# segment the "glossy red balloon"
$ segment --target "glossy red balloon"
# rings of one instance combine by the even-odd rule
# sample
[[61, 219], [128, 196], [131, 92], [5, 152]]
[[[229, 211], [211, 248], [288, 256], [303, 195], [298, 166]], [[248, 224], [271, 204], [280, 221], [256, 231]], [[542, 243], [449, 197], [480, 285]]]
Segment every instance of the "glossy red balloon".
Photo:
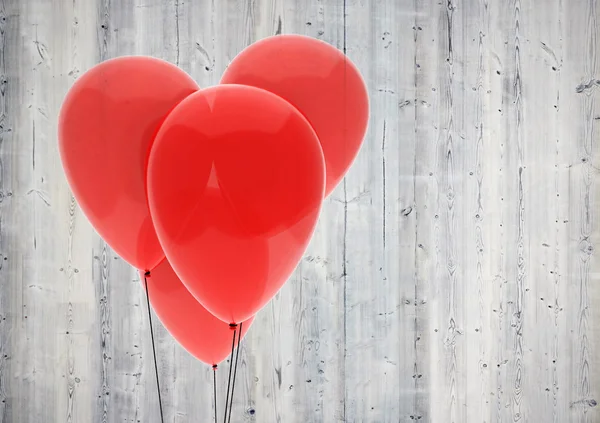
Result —
[[252, 87], [237, 85], [221, 85], [199, 91], [181, 102], [166, 119], [157, 136], [151, 151], [148, 170], [148, 189], [150, 209], [160, 241], [171, 264], [190, 292], [215, 316], [227, 323], [244, 321], [258, 312], [277, 292], [293, 271], [305, 250], [315, 228], [323, 198], [325, 177], [323, 156], [317, 137], [308, 122], [293, 106], [274, 94]]
[[280, 96], [295, 106], [309, 121], [319, 137], [326, 163], [326, 195], [329, 195], [344, 176], [357, 155], [363, 141], [367, 129], [369, 114], [369, 104], [366, 86], [357, 68], [341, 51], [326, 43], [316, 39], [299, 35], [278, 35], [263, 39], [249, 46], [236, 56], [225, 72], [221, 80], [222, 84], [241, 84], [253, 86], [267, 90]]
[[75, 197], [83, 211], [99, 234], [123, 259], [139, 269], [152, 269], [165, 257], [156, 235], [148, 209], [145, 184], [146, 169], [150, 146], [160, 125], [168, 113], [183, 99], [200, 88], [185, 72], [168, 62], [148, 57], [138, 56], [117, 58], [103, 62], [89, 70], [78, 79], [68, 93], [61, 108], [59, 120], [59, 140], [60, 154], [67, 179]]
[[[193, 297], [174, 272], [169, 262], [165, 259], [153, 270], [148, 278], [148, 293], [151, 304], [161, 322], [170, 334], [191, 354], [204, 363], [211, 365], [220, 363], [230, 355], [233, 338], [233, 333], [228, 324], [216, 318], [210, 313]], [[242, 329], [243, 338], [252, 324], [254, 316], [243, 322]], [[144, 283], [144, 272], [140, 272], [142, 283]]]

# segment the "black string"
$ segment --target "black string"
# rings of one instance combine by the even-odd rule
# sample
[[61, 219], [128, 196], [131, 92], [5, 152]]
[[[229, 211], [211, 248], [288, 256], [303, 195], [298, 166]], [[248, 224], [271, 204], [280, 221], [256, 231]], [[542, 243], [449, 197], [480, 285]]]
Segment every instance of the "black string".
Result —
[[159, 380], [158, 370], [156, 357], [155, 344], [153, 330], [151, 314], [150, 303], [148, 289], [147, 277], [151, 276], [150, 275], [150, 271], [146, 271], [144, 275], [145, 288], [146, 292], [147, 300], [148, 315], [149, 321], [151, 338], [152, 342], [152, 349], [153, 353], [155, 370], [157, 389], [159, 405], [161, 421], [161, 423], [164, 423], [164, 418], [162, 404], [160, 387]]
[[[236, 375], [237, 371], [239, 354], [241, 337], [242, 331], [242, 324], [244, 323], [240, 323], [239, 328], [237, 347], [236, 356], [236, 360], [234, 368], [234, 372], [232, 385], [230, 403], [229, 412], [228, 423], [232, 422], [231, 421], [231, 414], [233, 406], [233, 394], [234, 392]], [[233, 360], [233, 356], [231, 359]]]
[[233, 329], [233, 336], [231, 354], [229, 370], [228, 384], [227, 391], [226, 399], [225, 403], [224, 422], [225, 423], [227, 422], [227, 411], [229, 400], [229, 396], [231, 381], [233, 358], [233, 357], [235, 345], [236, 334], [237, 328], [237, 324], [232, 323], [232, 324], [228, 325]]
[[217, 390], [216, 375], [217, 365], [215, 364], [214, 363], [213, 367], [214, 395], [214, 401], [215, 423], [217, 423]]

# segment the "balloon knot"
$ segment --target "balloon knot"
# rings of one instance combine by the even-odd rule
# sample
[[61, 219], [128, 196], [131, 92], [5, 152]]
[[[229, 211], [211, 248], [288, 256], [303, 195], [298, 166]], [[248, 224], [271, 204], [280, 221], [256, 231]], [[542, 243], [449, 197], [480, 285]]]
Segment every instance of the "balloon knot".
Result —
[[218, 366], [216, 365], [218, 364], [213, 364], [212, 368], [214, 368], [212, 369], [216, 371]]
[[144, 274], [145, 277], [150, 277], [151, 273], [149, 270], [146, 270]]
[[235, 323], [230, 323], [229, 326], [230, 330], [236, 330], [238, 325]]

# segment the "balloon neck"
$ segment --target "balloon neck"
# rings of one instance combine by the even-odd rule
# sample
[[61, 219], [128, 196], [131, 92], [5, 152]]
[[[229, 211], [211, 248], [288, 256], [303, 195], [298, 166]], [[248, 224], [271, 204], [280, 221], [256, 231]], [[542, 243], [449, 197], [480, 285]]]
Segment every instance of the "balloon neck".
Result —
[[236, 323], [230, 323], [229, 326], [230, 330], [236, 330], [238, 326]]
[[150, 277], [151, 275], [151, 274], [150, 270], [146, 270], [144, 274], [145, 277]]
[[217, 364], [213, 364], [212, 368], [215, 372], [216, 371], [218, 367]]

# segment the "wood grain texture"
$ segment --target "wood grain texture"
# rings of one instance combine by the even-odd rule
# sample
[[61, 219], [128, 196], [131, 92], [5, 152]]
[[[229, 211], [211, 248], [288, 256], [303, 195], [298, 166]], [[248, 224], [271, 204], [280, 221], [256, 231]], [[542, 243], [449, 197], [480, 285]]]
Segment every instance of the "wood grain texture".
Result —
[[[77, 77], [99, 61], [126, 54], [152, 55], [179, 65], [204, 87], [217, 84], [225, 67], [246, 45], [272, 34], [301, 33], [321, 39], [344, 51], [360, 67], [370, 92], [371, 118], [365, 144], [349, 174], [327, 200], [311, 246], [289, 282], [258, 316], [242, 347], [232, 419], [249, 422], [432, 422], [436, 423], [565, 422], [599, 422], [600, 356], [600, 263], [595, 252], [600, 239], [599, 217], [600, 135], [600, 5], [597, 0], [223, 0], [0, 0], [0, 423], [79, 422], [160, 422], [145, 296], [138, 275], [96, 235], [78, 207], [63, 177], [56, 141], [57, 114], [66, 91]], [[213, 418], [212, 371], [180, 348], [153, 316], [165, 422], [208, 422]], [[225, 399], [227, 362], [218, 370], [220, 400]]]

